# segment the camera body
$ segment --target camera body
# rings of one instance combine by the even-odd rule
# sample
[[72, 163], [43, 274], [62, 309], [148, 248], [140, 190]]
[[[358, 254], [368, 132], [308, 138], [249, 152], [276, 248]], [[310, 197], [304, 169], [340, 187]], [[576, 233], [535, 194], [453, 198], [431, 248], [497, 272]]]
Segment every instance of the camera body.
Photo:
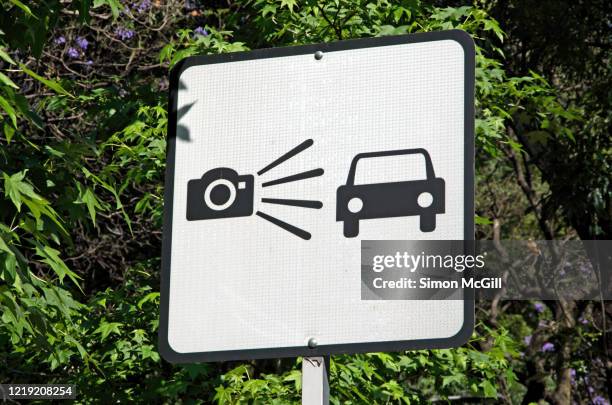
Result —
[[253, 214], [253, 199], [254, 175], [239, 175], [235, 170], [228, 168], [216, 168], [208, 171], [199, 179], [189, 180], [187, 190], [187, 205], [186, 218], [190, 221], [247, 216]]

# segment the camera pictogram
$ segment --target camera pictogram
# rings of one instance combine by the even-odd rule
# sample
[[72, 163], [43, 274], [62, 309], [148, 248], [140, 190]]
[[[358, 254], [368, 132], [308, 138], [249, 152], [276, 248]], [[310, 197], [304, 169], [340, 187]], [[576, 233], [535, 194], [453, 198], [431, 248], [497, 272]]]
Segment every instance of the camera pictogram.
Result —
[[235, 217], [250, 216], [253, 212], [253, 201], [254, 175], [239, 175], [235, 170], [228, 168], [216, 168], [208, 171], [201, 178], [188, 181], [186, 219], [191, 221]]
[[[230, 168], [216, 168], [208, 171], [199, 179], [188, 180], [187, 189], [187, 206], [186, 219], [191, 221], [250, 216], [254, 210], [254, 175], [240, 175], [234, 170]], [[262, 183], [261, 187], [266, 189], [275, 186], [318, 177], [324, 174], [323, 169], [318, 168], [267, 181]], [[262, 203], [314, 209], [322, 208], [322, 202], [315, 200], [264, 197], [260, 198]], [[256, 211], [255, 215], [305, 240], [310, 240], [311, 234], [307, 231], [264, 212]], [[256, 173], [261, 176], [312, 146], [313, 140], [309, 139], [304, 141], [275, 160]]]

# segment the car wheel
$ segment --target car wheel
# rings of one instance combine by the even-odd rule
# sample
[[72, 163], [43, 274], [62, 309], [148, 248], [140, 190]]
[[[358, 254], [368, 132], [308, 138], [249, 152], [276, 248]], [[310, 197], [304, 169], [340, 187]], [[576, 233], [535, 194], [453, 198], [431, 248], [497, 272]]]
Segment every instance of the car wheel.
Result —
[[435, 230], [436, 224], [436, 215], [434, 214], [424, 214], [420, 216], [420, 228], [421, 232], [431, 232]]
[[359, 232], [359, 220], [345, 220], [344, 223], [344, 236], [348, 238], [350, 238], [358, 236]]

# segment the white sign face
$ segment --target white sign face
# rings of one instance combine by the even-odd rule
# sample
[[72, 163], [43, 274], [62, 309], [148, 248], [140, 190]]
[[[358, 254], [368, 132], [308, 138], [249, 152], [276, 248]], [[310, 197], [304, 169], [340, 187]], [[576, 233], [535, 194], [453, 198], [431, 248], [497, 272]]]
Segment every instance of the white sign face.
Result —
[[474, 49], [470, 37], [461, 31], [441, 32], [191, 58], [173, 70], [166, 184], [160, 348], [165, 359], [176, 362], [276, 357], [461, 345], [470, 335], [473, 325], [473, 303], [469, 300], [373, 301], [361, 299], [360, 240], [384, 240], [473, 239], [473, 113]]

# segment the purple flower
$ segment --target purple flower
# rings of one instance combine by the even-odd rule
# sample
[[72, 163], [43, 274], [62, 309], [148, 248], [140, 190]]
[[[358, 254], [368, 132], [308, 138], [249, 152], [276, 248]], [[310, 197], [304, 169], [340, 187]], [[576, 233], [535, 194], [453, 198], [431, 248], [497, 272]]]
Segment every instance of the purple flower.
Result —
[[547, 342], [545, 343], [544, 343], [541, 349], [542, 352], [553, 352], [555, 349], [555, 347], [553, 343]]
[[579, 267], [580, 271], [584, 274], [590, 274], [591, 272], [591, 268], [588, 264], [584, 263], [580, 263], [582, 264]]
[[74, 59], [79, 57], [80, 54], [79, 51], [72, 47], [70, 47], [67, 52], [67, 54], [70, 58]]
[[76, 43], [82, 50], [86, 50], [89, 44], [87, 40], [88, 39], [86, 39], [82, 37], [77, 37], [76, 39]]
[[597, 395], [597, 396], [593, 398], [593, 404], [596, 405], [609, 405], [609, 402], [603, 397], [599, 395]]
[[55, 44], [61, 45], [66, 43], [66, 40], [64, 36], [59, 36], [54, 40]]
[[205, 36], [209, 35], [208, 33], [203, 27], [199, 26], [196, 28], [195, 28], [193, 32], [194, 32], [195, 36]]
[[143, 0], [138, 4], [137, 9], [138, 13], [142, 13], [148, 10], [151, 6], [151, 1], [149, 0]]
[[528, 335], [524, 337], [524, 341], [525, 345], [529, 346], [531, 343], [532, 339], [532, 335]]
[[589, 323], [588, 319], [584, 318], [585, 317], [580, 317], [579, 320], [580, 323], [584, 325], [588, 324]]
[[122, 27], [119, 27], [115, 30], [115, 34], [122, 40], [126, 40], [131, 39], [134, 35], [135, 34], [133, 30], [127, 29]]
[[574, 385], [576, 384], [576, 370], [572, 368], [570, 370], [570, 374], [571, 384]]
[[536, 303], [535, 302], [534, 307], [536, 311], [536, 312], [541, 313], [545, 310], [545, 308], [544, 304], [540, 303]]
[[88, 60], [87, 59], [86, 64], [89, 66], [93, 65], [93, 61], [92, 60]]

